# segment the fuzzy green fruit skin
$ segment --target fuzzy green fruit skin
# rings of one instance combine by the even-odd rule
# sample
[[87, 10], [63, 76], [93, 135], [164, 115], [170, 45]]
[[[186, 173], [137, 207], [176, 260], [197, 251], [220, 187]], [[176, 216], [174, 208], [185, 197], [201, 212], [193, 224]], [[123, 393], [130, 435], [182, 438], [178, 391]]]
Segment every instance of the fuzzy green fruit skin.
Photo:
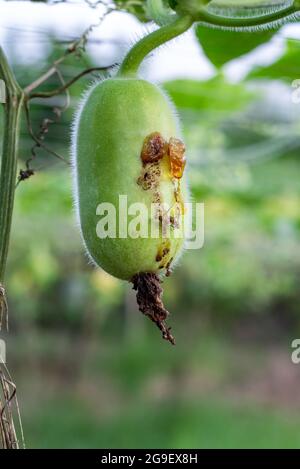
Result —
[[[96, 210], [98, 204], [108, 202], [119, 208], [119, 195], [128, 195], [128, 205], [138, 202], [144, 203], [149, 209], [154, 196], [150, 191], [144, 189], [136, 183], [141, 173], [142, 165], [140, 154], [145, 137], [154, 132], [159, 132], [167, 140], [172, 137], [178, 137], [180, 133], [178, 119], [172, 105], [159, 88], [146, 81], [138, 79], [112, 78], [99, 83], [90, 91], [76, 119], [73, 142], [75, 177], [75, 194], [82, 235], [88, 252], [95, 263], [117, 278], [129, 280], [136, 274], [142, 272], [161, 272], [156, 257], [159, 247], [163, 242], [162, 238], [109, 238], [101, 239], [97, 236], [96, 227], [99, 220]], [[174, 203], [174, 188], [170, 177], [164, 174], [160, 187], [162, 201], [170, 204]], [[183, 246], [184, 239], [181, 228], [181, 239], [170, 239], [170, 258], [178, 258]], [[185, 177], [181, 181], [182, 198], [187, 196]]]

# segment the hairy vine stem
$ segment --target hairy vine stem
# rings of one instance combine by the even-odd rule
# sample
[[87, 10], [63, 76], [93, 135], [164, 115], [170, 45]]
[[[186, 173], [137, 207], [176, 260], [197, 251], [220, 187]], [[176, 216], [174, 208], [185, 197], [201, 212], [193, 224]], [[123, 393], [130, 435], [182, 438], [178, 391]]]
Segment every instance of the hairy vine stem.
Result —
[[230, 28], [230, 29], [239, 28], [243, 28], [247, 29], [251, 27], [257, 27], [265, 25], [273, 25], [271, 24], [283, 21], [292, 17], [300, 11], [299, 6], [295, 3], [288, 7], [282, 9], [258, 16], [248, 17], [234, 17], [220, 16], [210, 12], [206, 9], [202, 9], [196, 16], [195, 19], [204, 23], [206, 23], [215, 27]]
[[149, 53], [161, 45], [180, 35], [189, 29], [193, 23], [192, 17], [188, 16], [179, 17], [171, 23], [156, 30], [143, 38], [132, 47], [121, 64], [118, 74], [120, 76], [135, 76], [138, 71], [140, 64]]

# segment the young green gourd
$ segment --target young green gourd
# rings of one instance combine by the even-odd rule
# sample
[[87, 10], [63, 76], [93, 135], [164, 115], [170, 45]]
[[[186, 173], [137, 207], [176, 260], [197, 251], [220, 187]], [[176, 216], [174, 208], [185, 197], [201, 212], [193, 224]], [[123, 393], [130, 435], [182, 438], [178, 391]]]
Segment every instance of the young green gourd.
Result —
[[[174, 107], [164, 92], [157, 86], [139, 78], [135, 72], [141, 58], [141, 52], [145, 54], [140, 45], [144, 38], [125, 59], [117, 76], [95, 84], [87, 94], [76, 117], [73, 135], [73, 157], [75, 181], [75, 196], [82, 236], [88, 253], [96, 264], [115, 277], [133, 282], [140, 310], [154, 321], [162, 331], [163, 337], [174, 343], [174, 339], [164, 322], [168, 314], [161, 301], [160, 276], [168, 273], [181, 254], [184, 243], [184, 227], [185, 211], [184, 204], [187, 200], [187, 184], [184, 172], [185, 162], [185, 147], [181, 140], [179, 120]], [[153, 33], [154, 37], [166, 28], [171, 29], [169, 25]], [[185, 30], [190, 21], [183, 21]], [[142, 224], [144, 229], [143, 233], [139, 230]]]
[[[120, 279], [131, 280], [134, 275], [140, 272], [154, 272], [165, 271], [172, 258], [175, 263], [183, 247], [183, 207], [177, 203], [186, 199], [186, 178], [175, 178], [172, 172], [170, 155], [168, 149], [170, 140], [180, 137], [178, 119], [172, 105], [159, 88], [144, 80], [116, 78], [106, 80], [93, 87], [82, 107], [77, 120], [74, 145], [76, 176], [76, 197], [82, 234], [88, 252], [94, 261], [110, 274]], [[169, 210], [170, 237], [165, 239], [161, 228], [158, 238], [151, 236], [149, 225], [149, 236], [145, 237], [132, 238], [123, 231], [120, 236], [120, 225], [123, 220], [119, 220], [120, 201], [118, 196], [127, 196], [127, 207], [138, 202], [144, 204], [149, 221], [155, 223], [151, 218], [151, 204], [163, 204], [181, 209], [175, 224], [173, 210]], [[97, 213], [97, 207], [105, 202], [116, 208], [116, 222], [111, 231], [112, 237], [108, 236], [102, 239], [97, 232], [101, 218]], [[157, 161], [143, 161], [142, 149], [148, 138], [150, 144], [157, 145]], [[161, 260], [159, 253], [163, 248], [168, 245]], [[133, 217], [128, 216], [128, 224]]]

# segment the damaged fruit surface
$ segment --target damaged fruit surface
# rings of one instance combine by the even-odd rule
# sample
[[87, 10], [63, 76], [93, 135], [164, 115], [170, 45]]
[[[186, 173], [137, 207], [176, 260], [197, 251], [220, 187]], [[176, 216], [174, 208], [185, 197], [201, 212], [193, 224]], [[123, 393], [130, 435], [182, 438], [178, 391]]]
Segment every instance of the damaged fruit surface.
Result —
[[[168, 273], [178, 258], [182, 250], [184, 241], [183, 228], [184, 215], [183, 203], [187, 197], [186, 179], [183, 172], [185, 163], [184, 154], [184, 146], [180, 139], [178, 119], [170, 101], [158, 87], [144, 80], [132, 78], [112, 78], [99, 83], [90, 90], [76, 120], [73, 143], [75, 178], [75, 192], [82, 235], [88, 252], [95, 263], [114, 276], [122, 279], [131, 280], [139, 273]], [[147, 208], [146, 221], [148, 228], [148, 237], [137, 236], [133, 238], [120, 232], [119, 207], [119, 195], [127, 195], [127, 208], [135, 204], [142, 204]], [[116, 208], [116, 237], [109, 236], [99, 239], [96, 229], [100, 217], [96, 212], [98, 204], [110, 203]], [[158, 237], [151, 236], [151, 227], [154, 220], [158, 228]], [[139, 212], [128, 214], [128, 227]], [[152, 204], [156, 204], [154, 210]]]

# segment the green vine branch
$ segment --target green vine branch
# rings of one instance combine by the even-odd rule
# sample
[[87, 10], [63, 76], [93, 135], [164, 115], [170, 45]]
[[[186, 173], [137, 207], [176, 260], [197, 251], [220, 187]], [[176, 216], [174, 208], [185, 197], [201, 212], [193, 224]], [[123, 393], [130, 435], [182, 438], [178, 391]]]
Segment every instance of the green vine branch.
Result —
[[294, 19], [300, 10], [299, 4], [298, 6], [296, 1], [294, 4], [290, 6], [277, 11], [272, 12], [257, 16], [241, 17], [230, 17], [217, 15], [204, 8], [196, 15], [197, 21], [203, 22], [203, 23], [217, 28], [236, 29], [245, 29], [249, 30], [249, 28], [259, 29], [265, 26], [270, 27], [279, 25], [290, 20]]

